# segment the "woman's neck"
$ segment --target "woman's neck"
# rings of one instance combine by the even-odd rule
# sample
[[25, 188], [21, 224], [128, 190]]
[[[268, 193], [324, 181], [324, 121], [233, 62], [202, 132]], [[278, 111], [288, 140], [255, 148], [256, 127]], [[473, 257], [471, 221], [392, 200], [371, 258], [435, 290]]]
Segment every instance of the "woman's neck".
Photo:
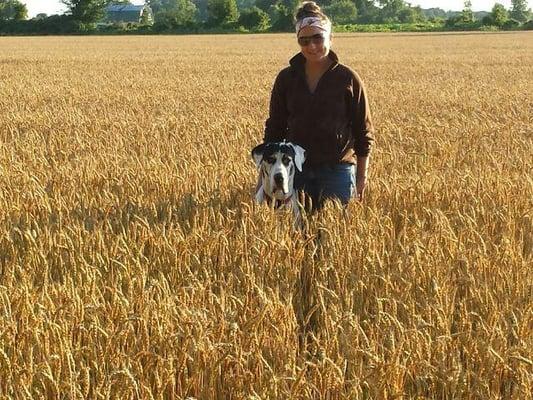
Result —
[[305, 66], [306, 72], [311, 73], [318, 73], [323, 72], [328, 69], [332, 62], [329, 58], [330, 57], [324, 57], [323, 59], [317, 62], [312, 62], [306, 61]]

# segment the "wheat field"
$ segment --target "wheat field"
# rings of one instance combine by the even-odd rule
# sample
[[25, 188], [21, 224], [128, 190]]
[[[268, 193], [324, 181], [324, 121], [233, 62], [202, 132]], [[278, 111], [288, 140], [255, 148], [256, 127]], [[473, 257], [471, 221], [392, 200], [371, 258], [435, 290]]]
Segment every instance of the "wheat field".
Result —
[[290, 215], [253, 204], [251, 195], [257, 177], [249, 150], [261, 141], [273, 79], [298, 49], [292, 34], [204, 36], [0, 38], [0, 399], [532, 399], [533, 367], [533, 37], [531, 33], [477, 34], [343, 34], [334, 37], [333, 47], [342, 62], [357, 70], [367, 86], [376, 131], [366, 200], [349, 204], [346, 214], [333, 203], [309, 221], [309, 234], [293, 231]]

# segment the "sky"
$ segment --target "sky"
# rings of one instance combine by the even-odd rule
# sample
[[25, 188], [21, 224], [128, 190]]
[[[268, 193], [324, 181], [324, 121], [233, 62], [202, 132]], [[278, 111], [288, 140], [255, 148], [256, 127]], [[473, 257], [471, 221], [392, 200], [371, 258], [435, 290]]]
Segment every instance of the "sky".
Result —
[[[21, 0], [22, 3], [26, 4], [30, 18], [39, 13], [45, 13], [49, 15], [64, 13], [65, 7], [60, 0]], [[464, 0], [407, 0], [406, 2], [414, 6], [419, 5], [423, 8], [439, 7], [445, 10], [451, 10], [458, 11], [463, 8]], [[490, 11], [496, 1], [502, 4], [507, 8], [510, 8], [511, 4], [511, 0], [472, 0], [472, 9], [475, 11]], [[134, 4], [143, 4], [144, 0], [129, 0]], [[533, 8], [533, 0], [528, 0], [529, 8]]]
[[[66, 9], [63, 3], [59, 0], [19, 0], [27, 6], [28, 11], [28, 15], [30, 18], [33, 17], [39, 13], [46, 13], [47, 15], [58, 14], [62, 14]], [[144, 0], [129, 0], [134, 4], [144, 4]]]

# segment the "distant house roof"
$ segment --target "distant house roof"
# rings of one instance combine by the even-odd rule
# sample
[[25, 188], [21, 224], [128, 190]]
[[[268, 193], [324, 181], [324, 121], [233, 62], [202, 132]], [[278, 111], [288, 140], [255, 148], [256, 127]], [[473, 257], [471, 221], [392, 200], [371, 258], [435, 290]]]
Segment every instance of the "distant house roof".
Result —
[[136, 12], [140, 13], [144, 8], [145, 7], [144, 5], [122, 4], [111, 4], [107, 6], [106, 10], [109, 12]]
[[139, 23], [144, 13], [151, 13], [151, 8], [145, 5], [121, 4], [111, 4], [106, 7], [106, 21], [111, 22], [132, 22]]

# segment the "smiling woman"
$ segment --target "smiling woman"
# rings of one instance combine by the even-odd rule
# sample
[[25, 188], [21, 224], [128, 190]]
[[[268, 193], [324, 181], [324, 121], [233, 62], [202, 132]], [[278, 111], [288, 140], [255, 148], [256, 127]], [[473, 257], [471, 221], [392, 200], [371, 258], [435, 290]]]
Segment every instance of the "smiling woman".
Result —
[[[284, 69], [278, 74], [272, 91], [269, 117], [266, 122], [264, 142], [273, 142], [287, 140], [299, 145], [306, 150], [306, 161], [302, 171], [297, 171], [294, 180], [295, 189], [303, 191], [311, 201], [312, 209], [321, 208], [325, 199], [335, 199], [346, 205], [353, 195], [362, 200], [366, 183], [370, 149], [373, 142], [373, 131], [367, 97], [362, 81], [354, 71], [339, 62], [337, 55], [331, 50], [332, 40], [332, 23], [316, 3], [310, 1], [302, 4], [295, 16], [297, 42], [301, 51], [290, 60], [290, 66]], [[355, 167], [358, 169], [354, 183]]]

